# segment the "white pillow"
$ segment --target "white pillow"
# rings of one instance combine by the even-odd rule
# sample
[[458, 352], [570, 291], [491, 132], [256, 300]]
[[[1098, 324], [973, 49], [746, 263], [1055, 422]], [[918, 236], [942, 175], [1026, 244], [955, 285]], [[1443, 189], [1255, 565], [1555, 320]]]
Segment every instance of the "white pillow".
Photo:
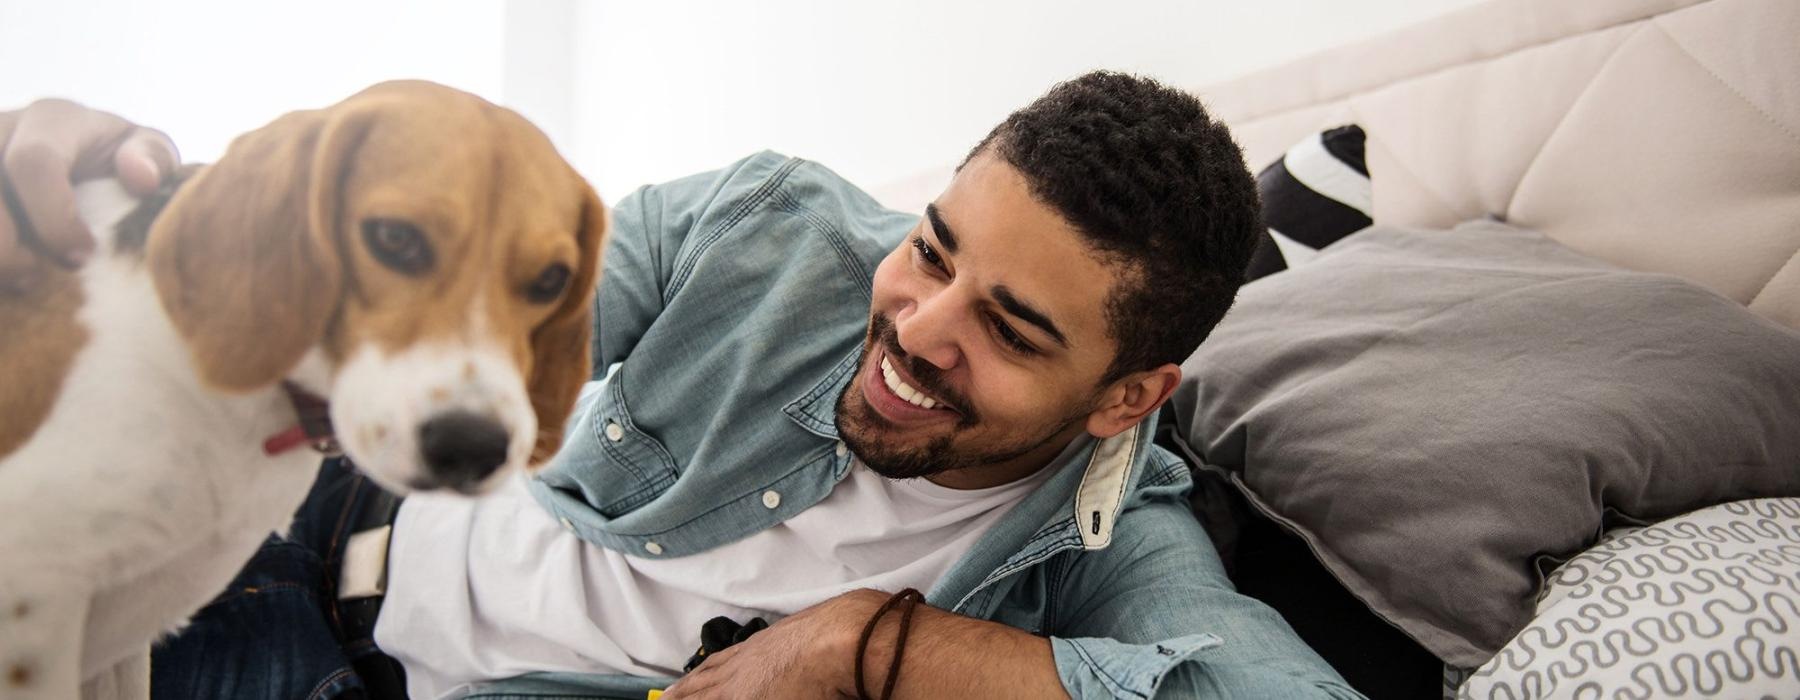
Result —
[[1557, 569], [1545, 586], [1533, 621], [1460, 687], [1459, 698], [1581, 698], [1800, 697], [1800, 497], [1733, 501], [1637, 529], [1614, 533]]

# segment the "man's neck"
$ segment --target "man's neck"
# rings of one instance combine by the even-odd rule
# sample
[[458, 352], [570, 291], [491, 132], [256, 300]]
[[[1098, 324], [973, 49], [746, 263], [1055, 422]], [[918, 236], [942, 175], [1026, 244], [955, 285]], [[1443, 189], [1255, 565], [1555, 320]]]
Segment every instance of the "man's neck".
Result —
[[1085, 432], [1085, 425], [1078, 422], [1026, 453], [1003, 462], [947, 471], [925, 477], [933, 483], [947, 488], [968, 490], [998, 486], [1028, 477], [1049, 466], [1056, 457], [1061, 454], [1074, 439]]

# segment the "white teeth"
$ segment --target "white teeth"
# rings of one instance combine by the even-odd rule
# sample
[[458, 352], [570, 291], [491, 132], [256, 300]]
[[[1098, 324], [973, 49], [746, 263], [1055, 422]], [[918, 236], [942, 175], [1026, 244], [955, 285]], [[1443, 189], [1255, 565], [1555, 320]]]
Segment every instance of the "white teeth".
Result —
[[893, 369], [888, 359], [884, 357], [880, 360], [880, 365], [886, 386], [895, 394], [908, 402], [926, 409], [934, 408], [938, 402], [927, 396], [921, 391], [900, 380], [899, 375]]

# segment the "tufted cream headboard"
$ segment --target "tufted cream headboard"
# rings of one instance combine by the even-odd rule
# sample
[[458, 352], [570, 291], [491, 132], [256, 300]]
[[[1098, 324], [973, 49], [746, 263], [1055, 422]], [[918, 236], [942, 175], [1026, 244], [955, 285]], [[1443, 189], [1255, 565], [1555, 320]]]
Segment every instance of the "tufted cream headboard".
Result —
[[1233, 128], [1253, 166], [1268, 163], [1304, 134], [1323, 126], [1355, 121], [1366, 131], [1377, 222], [1439, 227], [1490, 214], [1545, 233], [1580, 251], [1630, 268], [1671, 273], [1708, 286], [1792, 328], [1800, 323], [1800, 0], [1496, 0], [1370, 41], [1330, 50], [1291, 64], [1197, 91]]
[[[1490, 215], [1545, 233], [1580, 251], [1630, 268], [1671, 273], [1710, 287], [1789, 327], [1800, 328], [1800, 0], [1494, 0], [1368, 41], [1336, 48], [1289, 64], [1196, 91], [1234, 130], [1254, 171], [1269, 163], [1308, 132], [1353, 121], [1366, 129], [1376, 222], [1441, 228]], [[947, 169], [883, 189], [893, 204], [923, 203], [947, 180]]]

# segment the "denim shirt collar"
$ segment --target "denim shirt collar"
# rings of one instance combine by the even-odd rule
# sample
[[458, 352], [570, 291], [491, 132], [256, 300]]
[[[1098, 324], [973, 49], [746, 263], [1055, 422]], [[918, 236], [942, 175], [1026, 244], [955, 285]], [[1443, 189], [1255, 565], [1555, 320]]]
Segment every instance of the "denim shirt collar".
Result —
[[859, 347], [842, 358], [825, 377], [804, 394], [786, 405], [782, 410], [785, 415], [803, 429], [830, 440], [837, 440], [841, 437], [836, 424], [836, 402], [856, 373], [863, 352]]
[[1104, 439], [1090, 440], [1048, 467], [1059, 471], [998, 522], [939, 582], [927, 597], [932, 604], [974, 616], [986, 616], [1005, 587], [993, 585], [1068, 550], [1100, 550], [1112, 543], [1115, 525], [1144, 469], [1143, 451], [1148, 448], [1152, 417], [1118, 435]]

